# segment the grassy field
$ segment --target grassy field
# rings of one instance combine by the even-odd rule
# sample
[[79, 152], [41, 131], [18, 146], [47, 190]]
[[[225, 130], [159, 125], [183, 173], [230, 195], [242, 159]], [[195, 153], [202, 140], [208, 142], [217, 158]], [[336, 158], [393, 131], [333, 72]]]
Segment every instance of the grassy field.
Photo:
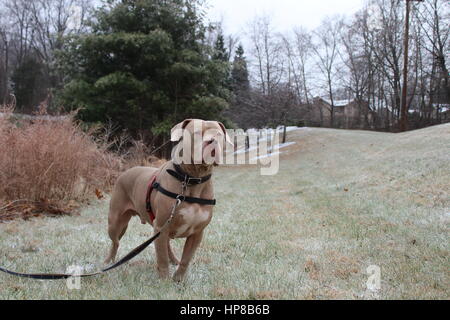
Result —
[[[81, 280], [81, 290], [68, 290], [65, 281], [44, 282], [17, 278], [0, 273], [0, 299], [339, 299], [450, 299], [449, 231], [450, 221], [450, 124], [399, 134], [308, 128], [289, 132], [288, 140], [297, 142], [282, 155], [279, 174], [272, 176], [261, 176], [257, 167], [219, 167], [214, 175], [217, 203], [213, 218], [185, 282], [180, 284], [159, 280], [155, 271], [154, 247], [150, 248], [127, 265], [99, 277]], [[67, 266], [75, 264], [94, 270], [100, 267], [110, 245], [106, 230], [108, 198], [94, 203], [82, 211], [80, 216], [53, 218], [37, 218], [26, 222], [18, 220], [0, 225], [0, 265], [23, 272], [44, 272], [65, 271]], [[151, 234], [150, 227], [134, 219], [121, 243], [120, 256], [143, 241]], [[371, 264], [381, 267], [381, 288], [377, 291], [369, 291], [365, 285], [369, 277], [367, 269]], [[184, 241], [178, 239], [174, 244], [179, 256]]]

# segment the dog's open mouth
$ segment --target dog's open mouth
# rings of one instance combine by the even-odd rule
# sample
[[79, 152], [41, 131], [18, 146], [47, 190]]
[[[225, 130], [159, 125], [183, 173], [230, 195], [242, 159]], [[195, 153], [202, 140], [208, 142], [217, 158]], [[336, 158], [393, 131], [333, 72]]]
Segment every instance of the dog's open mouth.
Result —
[[212, 160], [214, 164], [216, 161], [216, 149], [217, 145], [215, 140], [213, 139], [206, 141], [203, 142], [203, 161], [209, 163], [211, 163]]
[[[205, 141], [203, 144], [204, 155], [207, 156], [215, 157], [216, 156], [216, 152], [215, 148], [212, 148], [211, 146], [215, 141], [212, 139], [213, 140]], [[209, 155], [208, 152], [210, 149], [211, 151], [210, 150]], [[205, 154], [205, 150], [207, 153], [208, 154]]]

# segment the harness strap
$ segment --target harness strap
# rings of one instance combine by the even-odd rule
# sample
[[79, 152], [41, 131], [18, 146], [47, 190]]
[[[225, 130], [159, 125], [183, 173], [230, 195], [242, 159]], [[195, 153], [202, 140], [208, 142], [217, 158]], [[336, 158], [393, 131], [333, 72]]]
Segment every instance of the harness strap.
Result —
[[171, 198], [176, 199], [190, 203], [195, 203], [203, 205], [215, 205], [217, 200], [213, 199], [206, 199], [193, 197], [185, 196], [180, 194], [174, 193], [163, 188], [158, 182], [154, 182], [152, 186], [152, 188]]
[[151, 222], [153, 222], [155, 218], [155, 215], [151, 207], [151, 194], [153, 190], [153, 185], [155, 182], [157, 178], [157, 175], [154, 175], [150, 181], [147, 191], [146, 200], [146, 209], [149, 214], [149, 215]]

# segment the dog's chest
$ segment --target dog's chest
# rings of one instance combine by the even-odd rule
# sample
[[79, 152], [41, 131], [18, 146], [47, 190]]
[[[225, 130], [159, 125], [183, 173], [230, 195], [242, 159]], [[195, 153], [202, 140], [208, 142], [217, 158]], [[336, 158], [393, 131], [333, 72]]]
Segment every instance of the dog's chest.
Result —
[[188, 207], [180, 209], [174, 221], [175, 222], [170, 234], [172, 238], [187, 237], [198, 231], [198, 229], [207, 224], [210, 219], [211, 215], [211, 211], [203, 208], [200, 206], [188, 206]]

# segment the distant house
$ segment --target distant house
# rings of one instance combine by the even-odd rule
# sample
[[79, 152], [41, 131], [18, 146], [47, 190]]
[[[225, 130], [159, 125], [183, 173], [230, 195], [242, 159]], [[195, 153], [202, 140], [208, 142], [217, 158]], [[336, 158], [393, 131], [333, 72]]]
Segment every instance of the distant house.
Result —
[[[366, 128], [372, 124], [376, 115], [369, 107], [367, 101], [359, 102], [354, 99], [348, 99], [346, 100], [335, 100], [333, 104], [334, 106], [333, 110], [334, 114], [334, 127], [341, 128]], [[330, 126], [332, 105], [330, 100], [320, 97], [314, 98], [312, 109], [311, 107], [309, 116], [312, 121], [319, 123], [323, 126]]]

